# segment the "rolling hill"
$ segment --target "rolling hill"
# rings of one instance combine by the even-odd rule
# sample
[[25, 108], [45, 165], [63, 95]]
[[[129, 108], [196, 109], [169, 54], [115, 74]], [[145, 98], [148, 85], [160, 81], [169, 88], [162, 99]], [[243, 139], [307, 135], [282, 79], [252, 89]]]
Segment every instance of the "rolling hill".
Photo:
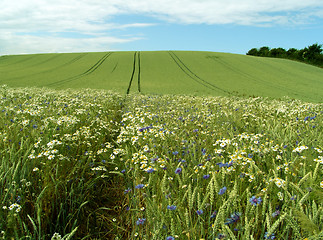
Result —
[[139, 51], [137, 52], [114, 52], [80, 53], [40, 54], [22, 55], [12, 55], [0, 57], [0, 85], [6, 84], [11, 87], [45, 87], [57, 89], [76, 88], [110, 89], [122, 93], [131, 93], [140, 92], [146, 94], [181, 94], [211, 96], [243, 95], [248, 96], [261, 96], [275, 98], [286, 96], [312, 102], [323, 102], [323, 69], [306, 64], [283, 59], [263, 58], [228, 53], [183, 51]]

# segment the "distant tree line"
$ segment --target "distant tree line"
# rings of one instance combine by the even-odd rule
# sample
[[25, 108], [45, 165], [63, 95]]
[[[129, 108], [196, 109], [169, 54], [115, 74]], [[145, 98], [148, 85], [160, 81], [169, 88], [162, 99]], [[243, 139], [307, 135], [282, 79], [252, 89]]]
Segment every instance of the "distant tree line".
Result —
[[312, 45], [299, 50], [294, 48], [290, 48], [286, 51], [285, 49], [280, 47], [278, 48], [270, 48], [266, 46], [264, 46], [260, 48], [253, 48], [249, 50], [246, 54], [248, 55], [264, 57], [284, 58], [288, 59], [295, 60], [307, 63], [321, 67], [323, 67], [323, 53], [322, 44], [320, 44], [320, 45], [316, 43]]

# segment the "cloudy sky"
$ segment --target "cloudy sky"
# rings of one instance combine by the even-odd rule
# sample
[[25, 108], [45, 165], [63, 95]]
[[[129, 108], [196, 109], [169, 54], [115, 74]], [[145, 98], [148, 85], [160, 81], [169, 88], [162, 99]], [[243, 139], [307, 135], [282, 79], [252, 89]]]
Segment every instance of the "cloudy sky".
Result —
[[323, 44], [323, 0], [0, 0], [0, 55], [9, 54], [62, 52], [76, 52], [146, 50], [194, 50], [237, 53], [244, 54], [251, 48], [264, 46], [288, 48], [292, 47], [300, 49], [315, 43]]

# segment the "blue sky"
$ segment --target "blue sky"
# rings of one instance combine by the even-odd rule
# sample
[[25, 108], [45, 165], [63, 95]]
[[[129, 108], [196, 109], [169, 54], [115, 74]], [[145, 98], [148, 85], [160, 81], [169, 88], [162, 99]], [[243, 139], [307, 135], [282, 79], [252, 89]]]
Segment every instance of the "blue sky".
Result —
[[136, 50], [140, 51], [161, 50], [191, 50], [225, 52], [244, 54], [251, 48], [264, 46], [300, 49], [315, 43], [323, 44], [323, 0], [225, 0], [125, 0], [0, 0], [0, 55], [13, 54], [63, 52], [123, 51]]

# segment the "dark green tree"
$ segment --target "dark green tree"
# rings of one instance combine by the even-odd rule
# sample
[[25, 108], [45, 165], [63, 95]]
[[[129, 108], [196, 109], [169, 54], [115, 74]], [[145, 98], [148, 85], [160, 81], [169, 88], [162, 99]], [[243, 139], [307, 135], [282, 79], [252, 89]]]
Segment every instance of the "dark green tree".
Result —
[[308, 52], [307, 48], [303, 48], [305, 49], [300, 49], [297, 53], [297, 58], [296, 59], [301, 61], [305, 61], [305, 57], [307, 50]]
[[257, 48], [253, 48], [249, 50], [246, 55], [259, 56], [259, 53]]
[[286, 52], [286, 54], [287, 58], [294, 59], [296, 59], [298, 54], [298, 50], [295, 48], [289, 48]]
[[259, 52], [259, 56], [266, 57], [269, 55], [270, 48], [268, 46], [264, 46], [260, 48], [258, 52]]
[[282, 58], [286, 56], [286, 50], [283, 48], [274, 48], [272, 49], [271, 49], [269, 53], [270, 57], [278, 57]]
[[307, 47], [308, 48], [305, 48], [304, 58], [309, 61], [311, 61], [315, 60], [316, 57], [321, 54], [322, 50], [323, 52], [322, 45], [320, 45], [316, 43], [312, 45]]
[[309, 46], [302, 49], [298, 50], [294, 48], [290, 48], [286, 51], [285, 49], [280, 47], [271, 49], [267, 46], [264, 46], [258, 49], [257, 48], [253, 48], [249, 50], [246, 54], [249, 55], [265, 57], [273, 57], [286, 58], [299, 61], [304, 62], [321, 67], [323, 67], [323, 49], [322, 44], [315, 43], [315, 44]]

